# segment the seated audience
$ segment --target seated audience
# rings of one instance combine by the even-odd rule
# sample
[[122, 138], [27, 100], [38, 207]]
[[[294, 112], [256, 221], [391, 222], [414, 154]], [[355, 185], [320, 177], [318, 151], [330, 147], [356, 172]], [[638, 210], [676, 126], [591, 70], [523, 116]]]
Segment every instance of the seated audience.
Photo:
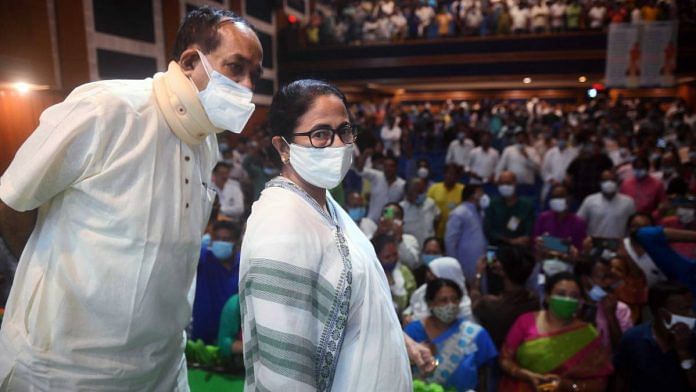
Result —
[[368, 239], [372, 238], [373, 234], [377, 229], [377, 224], [366, 216], [367, 210], [363, 196], [358, 192], [350, 192], [347, 197], [347, 201], [346, 205], [347, 211], [352, 220], [355, 222]]
[[403, 232], [403, 209], [398, 203], [389, 203], [384, 206], [383, 213], [378, 222], [376, 231], [373, 236], [386, 235], [392, 236], [397, 243], [398, 247], [399, 260], [411, 270], [417, 269], [421, 265], [420, 260], [420, 245], [415, 236]]
[[212, 178], [212, 186], [219, 198], [220, 204], [220, 212], [234, 221], [240, 223], [244, 215], [245, 209], [244, 196], [239, 181], [230, 177], [230, 165], [224, 162], [220, 162], [214, 167]]
[[365, 160], [372, 155], [372, 149], [366, 149], [359, 157], [354, 165], [355, 172], [370, 184], [370, 196], [368, 212], [368, 218], [377, 223], [385, 203], [394, 202], [400, 202], [404, 196], [405, 180], [397, 176], [397, 160], [389, 156], [385, 158], [383, 171], [372, 168], [365, 168]]

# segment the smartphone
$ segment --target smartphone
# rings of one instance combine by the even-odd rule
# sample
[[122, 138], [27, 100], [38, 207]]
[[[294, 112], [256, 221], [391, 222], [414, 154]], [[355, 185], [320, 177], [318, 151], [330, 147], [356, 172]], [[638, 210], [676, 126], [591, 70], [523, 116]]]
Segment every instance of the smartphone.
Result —
[[557, 237], [549, 236], [542, 236], [542, 241], [543, 247], [549, 250], [554, 251], [561, 253], [569, 253], [569, 245], [568, 241], [562, 239]]
[[593, 237], [592, 240], [592, 244], [593, 248], [598, 249], [606, 249], [612, 251], [618, 250], [620, 243], [618, 239], [607, 238]]
[[498, 247], [492, 246], [488, 246], [486, 255], [488, 264], [492, 264], [494, 261], [496, 256], [497, 248]]
[[394, 209], [391, 207], [389, 207], [385, 209], [383, 216], [386, 219], [393, 219], [394, 217]]

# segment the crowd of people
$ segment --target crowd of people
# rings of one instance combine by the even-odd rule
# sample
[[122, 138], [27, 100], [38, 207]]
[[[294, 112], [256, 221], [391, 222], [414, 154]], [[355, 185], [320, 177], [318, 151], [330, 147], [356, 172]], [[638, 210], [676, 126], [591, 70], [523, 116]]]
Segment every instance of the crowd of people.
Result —
[[[431, 346], [439, 361], [437, 371], [419, 377], [459, 390], [489, 388], [525, 390], [550, 384], [563, 390], [599, 391], [615, 385], [632, 390], [651, 390], [668, 381], [674, 391], [696, 387], [693, 363], [696, 341], [691, 334], [695, 320], [693, 296], [696, 292], [696, 131], [696, 116], [681, 100], [667, 101], [599, 98], [582, 105], [562, 105], [535, 99], [524, 102], [489, 101], [414, 105], [363, 102], [352, 106], [352, 116], [360, 128], [351, 172], [331, 193], [373, 245], [390, 285], [394, 307], [408, 336]], [[238, 262], [246, 217], [265, 184], [278, 174], [279, 161], [264, 130], [258, 128], [249, 139], [238, 138], [220, 143], [225, 159], [216, 166], [212, 182], [219, 195], [203, 245], [198, 271], [191, 338], [219, 345], [227, 357], [243, 351], [239, 327]]]
[[[309, 45], [333, 44], [352, 44], [422, 38], [426, 39], [459, 36], [484, 36], [588, 30], [602, 30], [610, 23], [635, 23], [677, 19], [677, 2], [663, 0], [610, 1], [572, 0], [442, 0], [412, 1], [376, 0], [352, 1], [320, 1], [303, 30]], [[682, 13], [680, 17], [689, 19], [689, 13]]]

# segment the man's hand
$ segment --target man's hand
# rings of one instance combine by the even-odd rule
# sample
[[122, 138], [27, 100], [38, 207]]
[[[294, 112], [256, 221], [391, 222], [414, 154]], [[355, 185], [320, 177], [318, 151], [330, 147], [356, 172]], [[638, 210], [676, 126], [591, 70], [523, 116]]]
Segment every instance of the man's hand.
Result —
[[679, 357], [691, 358], [690, 346], [692, 337], [692, 332], [685, 323], [678, 323], [670, 328], [670, 332], [671, 332], [674, 338], [674, 345], [675, 351], [681, 356]]

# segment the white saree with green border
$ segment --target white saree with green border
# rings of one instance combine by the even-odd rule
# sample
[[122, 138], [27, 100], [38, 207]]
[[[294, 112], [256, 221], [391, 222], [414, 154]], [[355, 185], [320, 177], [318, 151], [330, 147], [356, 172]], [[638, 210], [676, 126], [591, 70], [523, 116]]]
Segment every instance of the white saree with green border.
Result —
[[343, 209], [327, 194], [327, 210], [322, 209], [311, 197], [289, 180], [278, 177], [269, 182], [252, 209], [242, 246], [240, 273], [240, 292], [247, 391], [412, 391], [411, 374], [402, 331], [393, 307], [388, 283], [370, 242]]

